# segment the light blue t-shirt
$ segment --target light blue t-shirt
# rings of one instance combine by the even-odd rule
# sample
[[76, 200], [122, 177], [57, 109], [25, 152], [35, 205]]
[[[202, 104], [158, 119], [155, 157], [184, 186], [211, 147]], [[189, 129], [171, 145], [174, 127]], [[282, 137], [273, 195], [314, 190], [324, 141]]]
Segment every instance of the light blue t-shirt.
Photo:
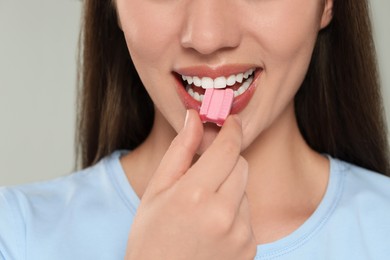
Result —
[[[0, 259], [11, 260], [112, 260], [124, 258], [129, 231], [140, 200], [130, 186], [118, 158], [124, 153], [118, 151], [107, 157], [94, 166], [74, 174], [51, 181], [0, 189]], [[329, 183], [324, 198], [312, 216], [298, 229], [286, 237], [275, 242], [258, 246], [257, 259], [317, 259], [347, 260], [372, 259], [390, 259], [390, 178], [377, 174], [338, 160], [330, 158], [331, 166]]]

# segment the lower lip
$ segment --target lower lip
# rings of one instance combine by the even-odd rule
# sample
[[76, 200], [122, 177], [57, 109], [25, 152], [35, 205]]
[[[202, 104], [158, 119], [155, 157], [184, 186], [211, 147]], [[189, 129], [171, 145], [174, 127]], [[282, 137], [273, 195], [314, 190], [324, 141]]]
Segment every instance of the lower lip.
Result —
[[[231, 114], [237, 114], [243, 110], [247, 105], [251, 99], [256, 89], [258, 79], [259, 79], [261, 74], [263, 70], [261, 69], [257, 69], [254, 74], [254, 78], [251, 84], [245, 92], [239, 96], [234, 98], [231, 110]], [[189, 95], [183, 86], [182, 82], [179, 78], [175, 76], [177, 89], [179, 95], [183, 103], [187, 109], [193, 109], [199, 112], [201, 107], [202, 103], [196, 100]]]

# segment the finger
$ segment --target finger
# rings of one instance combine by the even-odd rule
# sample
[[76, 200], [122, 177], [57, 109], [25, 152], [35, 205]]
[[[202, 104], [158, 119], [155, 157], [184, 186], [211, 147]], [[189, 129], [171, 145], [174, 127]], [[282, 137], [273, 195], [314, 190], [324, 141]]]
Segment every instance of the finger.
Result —
[[250, 224], [251, 223], [251, 219], [249, 203], [246, 193], [244, 193], [242, 197], [242, 199], [239, 208], [239, 214], [238, 212], [239, 217], [241, 217], [245, 222]]
[[227, 201], [232, 204], [234, 208], [238, 209], [239, 208], [246, 190], [248, 177], [248, 164], [246, 160], [241, 156], [240, 156], [233, 170], [226, 180], [222, 183], [217, 192], [220, 195]]
[[184, 127], [175, 138], [172, 142], [150, 182], [147, 188], [157, 193], [171, 186], [187, 171], [191, 164], [194, 156], [201, 142], [203, 134], [203, 126], [198, 114], [195, 110], [188, 110], [187, 113]]
[[241, 120], [235, 115], [228, 117], [216, 138], [207, 150], [202, 155], [198, 160], [191, 168], [184, 177], [188, 181], [195, 183], [201, 188], [212, 191], [216, 191], [222, 183], [232, 171], [236, 164], [241, 150], [242, 138]]
[[239, 235], [241, 234], [242, 240], [241, 240], [244, 244], [248, 251], [247, 251], [250, 255], [251, 256], [245, 259], [253, 259], [253, 258], [256, 254], [257, 244], [257, 240], [254, 232], [253, 229], [250, 212], [250, 208], [248, 200], [246, 193], [244, 193], [238, 212], [238, 216], [235, 223], [240, 225], [241, 228], [238, 228], [239, 232], [238, 236]]

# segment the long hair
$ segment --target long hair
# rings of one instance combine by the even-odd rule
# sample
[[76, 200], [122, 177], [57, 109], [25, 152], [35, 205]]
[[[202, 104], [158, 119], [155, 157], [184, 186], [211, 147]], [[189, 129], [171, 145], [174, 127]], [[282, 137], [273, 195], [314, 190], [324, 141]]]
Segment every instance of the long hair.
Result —
[[330, 25], [319, 33], [309, 69], [305, 79], [295, 98], [295, 105], [298, 123], [302, 133], [308, 144], [318, 152], [330, 154], [332, 156], [381, 173], [390, 176], [388, 139], [378, 75], [375, 47], [372, 35], [372, 28], [369, 15], [370, 11], [367, 1], [334, 0], [333, 19]]
[[[307, 143], [317, 151], [390, 176], [388, 146], [384, 116], [379, 84], [375, 51], [373, 41], [367, 0], [334, 0], [333, 19], [329, 26], [320, 31], [306, 77], [295, 99], [295, 107], [299, 127]], [[153, 104], [142, 84], [131, 60], [123, 34], [118, 25], [118, 19], [115, 8], [111, 1], [84, 0], [84, 20], [80, 44], [78, 107], [77, 152], [79, 165], [84, 168], [94, 164], [105, 156], [118, 149], [133, 149], [143, 142], [150, 132], [154, 116]]]
[[142, 84], [131, 60], [125, 41], [123, 33], [118, 26], [116, 11], [112, 1], [85, 0], [84, 5], [84, 18], [79, 45], [78, 106], [76, 141], [76, 147], [77, 165], [85, 168], [95, 163], [106, 155], [117, 149], [134, 149], [145, 139], [151, 130], [154, 114], [153, 104]]

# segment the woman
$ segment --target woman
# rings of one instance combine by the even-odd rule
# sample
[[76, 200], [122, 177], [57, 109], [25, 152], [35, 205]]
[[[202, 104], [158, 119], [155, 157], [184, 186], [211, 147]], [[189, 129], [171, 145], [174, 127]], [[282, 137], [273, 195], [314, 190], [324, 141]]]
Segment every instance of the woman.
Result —
[[[386, 242], [389, 234], [390, 187], [387, 145], [367, 5], [366, 1], [311, 0], [249, 1], [195, 0], [173, 1], [139, 0], [95, 1], [85, 1], [85, 16], [79, 123], [79, 140], [82, 165], [84, 170], [59, 180], [13, 188], [4, 188], [1, 193], [0, 250], [3, 259], [204, 259], [383, 259], [390, 253]], [[202, 124], [199, 115], [199, 107], [206, 106], [200, 98], [210, 86], [219, 90], [234, 89], [236, 97], [230, 102], [231, 113], [221, 127], [209, 122]]]

